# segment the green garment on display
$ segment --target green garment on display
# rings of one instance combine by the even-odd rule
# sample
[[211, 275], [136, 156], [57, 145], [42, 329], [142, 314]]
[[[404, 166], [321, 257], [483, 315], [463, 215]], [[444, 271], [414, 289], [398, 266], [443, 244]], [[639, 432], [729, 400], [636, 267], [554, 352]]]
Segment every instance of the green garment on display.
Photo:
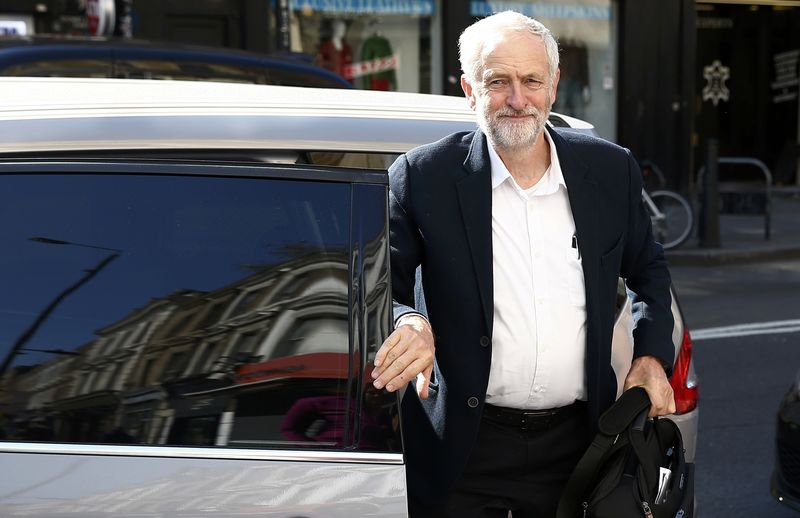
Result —
[[[366, 62], [383, 59], [392, 56], [393, 52], [389, 40], [382, 36], [375, 34], [363, 43], [361, 50], [361, 61]], [[366, 75], [362, 77], [362, 88], [373, 90], [397, 90], [396, 72], [393, 68], [388, 70], [382, 71]]]

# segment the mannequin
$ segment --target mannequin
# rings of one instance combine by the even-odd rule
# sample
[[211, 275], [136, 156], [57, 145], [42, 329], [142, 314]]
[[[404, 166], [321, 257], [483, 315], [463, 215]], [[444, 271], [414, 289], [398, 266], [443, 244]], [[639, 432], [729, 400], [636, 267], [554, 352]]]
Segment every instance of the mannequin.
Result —
[[351, 81], [352, 78], [346, 76], [345, 71], [346, 67], [352, 63], [352, 51], [350, 45], [346, 42], [344, 38], [346, 31], [346, 24], [343, 20], [337, 19], [332, 21], [331, 26], [331, 37], [321, 41], [319, 49], [319, 64], [323, 67], [334, 72]]

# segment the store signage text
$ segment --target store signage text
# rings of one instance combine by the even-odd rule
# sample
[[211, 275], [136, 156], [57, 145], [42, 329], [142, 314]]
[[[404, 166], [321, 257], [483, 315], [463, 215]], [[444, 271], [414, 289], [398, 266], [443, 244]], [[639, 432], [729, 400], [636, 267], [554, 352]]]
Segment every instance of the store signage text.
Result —
[[292, 9], [302, 11], [312, 11], [342, 14], [403, 14], [423, 16], [432, 16], [435, 11], [435, 0], [291, 0]]
[[488, 16], [495, 13], [508, 10], [516, 11], [528, 16], [536, 18], [586, 19], [591, 20], [610, 20], [611, 16], [610, 6], [595, 6], [568, 4], [536, 4], [525, 2], [481, 1], [470, 1], [470, 16]]
[[393, 55], [368, 61], [356, 62], [346, 66], [344, 69], [344, 78], [351, 79], [398, 69], [399, 67], [399, 56], [396, 54]]
[[800, 61], [800, 49], [778, 53], [773, 57], [775, 70], [775, 80], [771, 84], [773, 95], [772, 99], [774, 104], [792, 101], [798, 98], [798, 85], [800, 82], [800, 75], [798, 72], [798, 61]]

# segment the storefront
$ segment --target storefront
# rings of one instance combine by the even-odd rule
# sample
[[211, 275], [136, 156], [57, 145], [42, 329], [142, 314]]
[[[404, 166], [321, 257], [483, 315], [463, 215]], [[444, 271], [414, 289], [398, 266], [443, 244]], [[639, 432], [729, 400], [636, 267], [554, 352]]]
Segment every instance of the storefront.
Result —
[[437, 0], [291, 0], [289, 4], [290, 12], [290, 50], [311, 55], [319, 65], [342, 76], [358, 88], [373, 90], [417, 92], [429, 92], [433, 90], [431, 71], [437, 23]]
[[[758, 158], [770, 168], [775, 184], [797, 184], [797, 164], [800, 145], [798, 88], [800, 74], [800, 2], [760, 2], [749, 5], [705, 1], [697, 3], [697, 56], [695, 72], [697, 145], [695, 149], [695, 158], [701, 165], [706, 142], [712, 138], [718, 139], [720, 155]], [[721, 171], [721, 174], [746, 174], [732, 171]]]

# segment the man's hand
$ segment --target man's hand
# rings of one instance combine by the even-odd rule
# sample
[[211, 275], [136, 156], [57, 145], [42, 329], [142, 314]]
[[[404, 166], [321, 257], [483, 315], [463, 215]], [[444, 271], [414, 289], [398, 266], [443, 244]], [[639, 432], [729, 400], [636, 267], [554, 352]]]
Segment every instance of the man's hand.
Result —
[[[397, 323], [397, 327], [384, 342], [378, 351], [374, 363], [375, 367], [372, 373], [374, 380], [373, 385], [379, 389], [385, 387], [387, 391], [393, 392], [401, 388], [412, 379], [417, 378], [416, 389], [420, 398], [424, 399], [428, 398], [428, 389], [431, 377], [435, 353], [434, 338], [430, 325], [426, 319], [417, 315], [408, 315], [401, 318]], [[417, 377], [421, 372], [423, 376]]]
[[676, 411], [673, 391], [660, 360], [653, 356], [642, 356], [634, 360], [624, 383], [624, 390], [637, 386], [644, 387], [651, 401], [650, 417], [672, 414]]

